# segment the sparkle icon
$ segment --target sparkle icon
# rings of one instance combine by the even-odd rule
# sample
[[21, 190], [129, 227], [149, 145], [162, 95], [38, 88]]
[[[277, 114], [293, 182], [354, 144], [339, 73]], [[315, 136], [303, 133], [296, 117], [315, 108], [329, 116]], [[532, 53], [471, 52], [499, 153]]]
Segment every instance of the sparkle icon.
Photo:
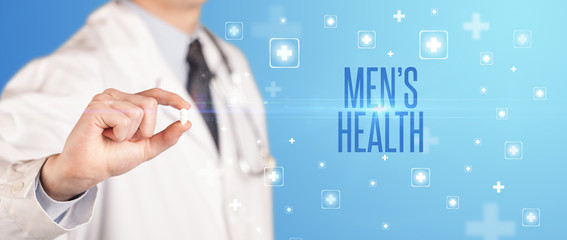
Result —
[[430, 187], [430, 169], [428, 168], [412, 168], [411, 171], [411, 186], [414, 187]]
[[540, 209], [538, 208], [523, 208], [522, 211], [522, 226], [527, 227], [539, 227], [540, 225]]
[[546, 87], [534, 87], [533, 90], [533, 100], [546, 100]]
[[497, 108], [496, 111], [496, 119], [499, 120], [508, 120], [508, 109], [506, 108]]
[[377, 183], [376, 179], [369, 179], [369, 187], [376, 187]]
[[280, 17], [280, 19], [279, 23], [282, 24], [287, 24], [287, 17]]
[[473, 171], [472, 166], [473, 165], [465, 165], [464, 168], [465, 173], [472, 173], [472, 169]]
[[531, 48], [532, 44], [532, 35], [531, 30], [515, 30], [514, 32], [514, 36], [513, 47], [516, 48]]
[[337, 28], [337, 16], [335, 15], [324, 15], [324, 28]]
[[293, 206], [285, 206], [284, 210], [285, 214], [293, 214]]
[[421, 59], [448, 59], [448, 32], [443, 30], [424, 30], [419, 32], [419, 55]]
[[326, 168], [326, 161], [318, 161], [318, 168], [321, 169]]
[[271, 68], [298, 68], [300, 61], [300, 47], [299, 39], [295, 38], [271, 38], [269, 44], [270, 51], [269, 54], [269, 64]]
[[438, 16], [438, 9], [436, 8], [431, 8], [430, 12], [431, 14], [431, 16]]
[[493, 65], [493, 53], [491, 52], [481, 52], [480, 55], [480, 65]]
[[484, 86], [481, 86], [480, 89], [480, 94], [484, 95], [488, 94], [488, 87]]
[[475, 146], [481, 146], [482, 142], [480, 138], [473, 138], [473, 142]]
[[449, 209], [459, 209], [459, 196], [447, 196], [446, 199], [446, 208]]
[[505, 159], [518, 160], [522, 159], [523, 157], [523, 142], [521, 141], [506, 141], [505, 144]]
[[225, 39], [228, 40], [242, 40], [243, 38], [243, 23], [241, 22], [225, 22]]
[[381, 224], [381, 229], [385, 231], [390, 230], [391, 227], [389, 223], [385, 222]]
[[367, 30], [361, 30], [359, 31], [358, 32], [358, 48], [361, 49], [372, 49], [376, 47], [376, 33], [375, 31]]
[[283, 186], [284, 184], [284, 168], [282, 167], [265, 167], [264, 170], [264, 185], [267, 186]]
[[322, 190], [321, 193], [321, 205], [322, 209], [340, 209], [340, 205], [341, 197], [340, 190]]

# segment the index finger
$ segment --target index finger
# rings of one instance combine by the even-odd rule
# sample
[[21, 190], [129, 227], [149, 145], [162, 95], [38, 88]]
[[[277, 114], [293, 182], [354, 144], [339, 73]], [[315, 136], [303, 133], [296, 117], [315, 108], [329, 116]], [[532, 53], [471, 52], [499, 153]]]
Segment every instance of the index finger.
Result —
[[137, 94], [148, 97], [151, 97], [155, 99], [159, 103], [157, 104], [163, 105], [170, 106], [180, 110], [181, 109], [189, 109], [192, 105], [180, 96], [172, 92], [167, 91], [159, 88], [154, 88], [138, 93]]

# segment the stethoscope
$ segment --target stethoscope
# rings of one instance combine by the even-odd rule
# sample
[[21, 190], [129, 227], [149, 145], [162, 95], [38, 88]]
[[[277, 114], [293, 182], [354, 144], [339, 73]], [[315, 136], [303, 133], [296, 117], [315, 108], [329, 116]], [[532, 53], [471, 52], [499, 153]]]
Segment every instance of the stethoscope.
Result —
[[[216, 80], [211, 82], [211, 88], [218, 92], [227, 94], [219, 94], [223, 99], [222, 101], [230, 111], [228, 111], [229, 120], [232, 130], [233, 140], [236, 145], [236, 156], [238, 165], [243, 173], [252, 176], [259, 176], [264, 174], [264, 169], [275, 166], [276, 162], [270, 153], [267, 141], [263, 141], [259, 130], [252, 116], [251, 110], [248, 106], [247, 98], [241, 88], [241, 81], [243, 81], [240, 75], [234, 73], [228, 59], [214, 35], [208, 29], [203, 28], [214, 44], [220, 55], [228, 74], [231, 78], [230, 81], [222, 81]], [[257, 146], [259, 150], [255, 153], [252, 151], [243, 152], [249, 143]], [[243, 116], [243, 119], [236, 119], [234, 115], [235, 113]], [[245, 137], [246, 140], [240, 139]]]

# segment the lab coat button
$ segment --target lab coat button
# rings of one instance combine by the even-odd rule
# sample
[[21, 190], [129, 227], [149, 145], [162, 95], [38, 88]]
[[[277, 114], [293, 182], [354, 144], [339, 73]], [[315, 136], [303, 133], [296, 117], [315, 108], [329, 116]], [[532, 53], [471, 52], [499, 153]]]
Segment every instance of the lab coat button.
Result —
[[24, 182], [21, 181], [13, 185], [11, 191], [12, 189], [12, 193], [17, 193], [21, 191], [24, 186]]

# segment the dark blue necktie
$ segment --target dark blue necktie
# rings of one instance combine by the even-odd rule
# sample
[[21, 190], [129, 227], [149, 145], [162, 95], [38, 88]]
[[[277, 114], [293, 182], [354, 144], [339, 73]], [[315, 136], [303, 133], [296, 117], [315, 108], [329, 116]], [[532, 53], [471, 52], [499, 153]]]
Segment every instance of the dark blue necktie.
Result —
[[190, 45], [187, 60], [190, 69], [189, 72], [188, 82], [186, 87], [190, 95], [204, 119], [215, 142], [217, 149], [219, 148], [218, 135], [218, 129], [215, 112], [210, 89], [210, 83], [213, 76], [208, 67], [205, 60], [200, 42], [198, 40], [194, 40]]

